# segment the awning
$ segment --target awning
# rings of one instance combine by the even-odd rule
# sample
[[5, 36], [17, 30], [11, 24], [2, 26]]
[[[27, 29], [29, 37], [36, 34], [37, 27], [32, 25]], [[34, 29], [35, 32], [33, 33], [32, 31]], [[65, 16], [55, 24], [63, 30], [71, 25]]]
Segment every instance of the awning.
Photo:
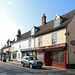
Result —
[[11, 50], [11, 52], [17, 52], [17, 50]]
[[26, 51], [32, 51], [34, 49], [32, 48], [28, 48], [26, 49], [21, 49], [21, 52]]

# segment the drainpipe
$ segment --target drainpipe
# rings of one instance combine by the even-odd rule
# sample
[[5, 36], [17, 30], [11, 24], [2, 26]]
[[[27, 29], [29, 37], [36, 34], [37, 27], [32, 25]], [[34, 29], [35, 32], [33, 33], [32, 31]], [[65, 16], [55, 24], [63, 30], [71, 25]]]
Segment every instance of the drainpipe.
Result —
[[67, 46], [68, 58], [68, 65], [69, 63], [69, 33], [67, 29], [67, 26], [66, 29], [66, 34], [65, 32], [66, 38]]

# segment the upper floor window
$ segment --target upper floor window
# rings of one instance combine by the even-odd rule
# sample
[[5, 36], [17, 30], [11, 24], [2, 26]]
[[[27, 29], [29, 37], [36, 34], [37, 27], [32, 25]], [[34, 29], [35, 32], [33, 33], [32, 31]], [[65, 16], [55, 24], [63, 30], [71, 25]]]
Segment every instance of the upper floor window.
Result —
[[42, 37], [39, 37], [38, 40], [38, 46], [42, 46]]
[[60, 18], [58, 18], [54, 20], [54, 27], [56, 27], [60, 25]]
[[52, 36], [52, 44], [57, 44], [57, 33], [53, 33]]
[[29, 47], [31, 47], [31, 39], [29, 39]]

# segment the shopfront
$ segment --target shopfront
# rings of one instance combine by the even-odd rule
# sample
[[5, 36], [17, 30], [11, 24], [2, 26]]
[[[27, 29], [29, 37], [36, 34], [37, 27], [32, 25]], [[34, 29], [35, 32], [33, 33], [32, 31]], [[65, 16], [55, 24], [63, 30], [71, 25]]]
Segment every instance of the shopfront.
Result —
[[6, 51], [6, 60], [9, 61], [11, 60], [11, 52], [10, 51]]
[[38, 59], [44, 62], [42, 63], [47, 66], [53, 66], [65, 68], [66, 66], [66, 44], [64, 43], [61, 44], [53, 45], [52, 46], [48, 46], [37, 48], [35, 48], [35, 51], [37, 51], [37, 59]]
[[22, 57], [25, 56], [33, 56], [33, 53], [32, 48], [28, 48], [26, 49], [21, 49]]
[[11, 60], [16, 61], [17, 61], [17, 50], [12, 50], [11, 53]]

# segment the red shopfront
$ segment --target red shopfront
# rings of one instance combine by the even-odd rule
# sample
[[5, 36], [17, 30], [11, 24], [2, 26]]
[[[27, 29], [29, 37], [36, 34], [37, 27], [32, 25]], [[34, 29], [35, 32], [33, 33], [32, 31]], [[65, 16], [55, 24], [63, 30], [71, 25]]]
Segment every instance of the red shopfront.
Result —
[[[50, 46], [46, 46], [38, 48], [34, 48], [36, 49], [35, 52], [39, 52], [43, 52], [43, 64], [47, 66], [54, 66], [59, 67], [66, 68], [66, 44], [64, 43], [60, 44]], [[38, 53], [36, 53], [36, 54], [37, 54]]]

